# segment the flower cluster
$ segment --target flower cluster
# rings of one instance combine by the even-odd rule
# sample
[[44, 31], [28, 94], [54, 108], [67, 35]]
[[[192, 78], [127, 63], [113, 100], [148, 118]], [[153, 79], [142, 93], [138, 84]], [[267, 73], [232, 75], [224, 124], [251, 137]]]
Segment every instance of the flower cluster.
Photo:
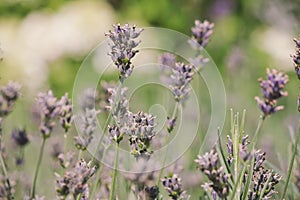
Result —
[[115, 122], [114, 125], [109, 127], [110, 136], [112, 140], [118, 143], [123, 139], [123, 135], [126, 134], [129, 138], [130, 145], [131, 149], [131, 153], [136, 157], [142, 157], [144, 156], [149, 157], [151, 153], [148, 150], [152, 137], [155, 135], [155, 127], [156, 125], [154, 121], [155, 117], [152, 115], [143, 112], [133, 113], [129, 110], [129, 103], [126, 98], [126, 94], [127, 88], [120, 88], [122, 89], [114, 88], [109, 88], [108, 90], [110, 94], [109, 101], [109, 109]]
[[213, 32], [214, 24], [206, 20], [205, 20], [202, 22], [198, 20], [195, 20], [195, 26], [191, 28], [192, 34], [192, 38], [193, 39], [189, 40], [190, 45], [196, 49], [198, 49], [205, 48], [208, 43]]
[[75, 144], [78, 149], [85, 150], [92, 140], [93, 139], [93, 135], [96, 129], [97, 125], [97, 115], [100, 112], [94, 109], [89, 109], [87, 108], [84, 113], [82, 117], [82, 124], [80, 128], [82, 134], [74, 137], [75, 143]]
[[163, 53], [159, 58], [159, 63], [161, 64], [161, 68], [163, 72], [168, 71], [174, 68], [175, 68], [176, 58], [176, 56], [174, 54], [170, 53]]
[[158, 172], [154, 170], [160, 165], [151, 159], [149, 160], [142, 158], [136, 161], [131, 168], [131, 171], [135, 172], [133, 173], [124, 173], [125, 178], [135, 184], [140, 188], [144, 188], [144, 186], [149, 186], [153, 185], [156, 180], [158, 176]]
[[274, 69], [270, 70], [271, 69], [267, 68], [267, 80], [264, 80], [260, 78], [259, 80], [263, 95], [263, 99], [262, 101], [259, 97], [255, 97], [256, 100], [260, 109], [264, 114], [264, 118], [268, 115], [272, 114], [284, 108], [283, 106], [276, 106], [277, 102], [277, 99], [281, 98], [283, 96], [287, 96], [287, 92], [284, 92], [283, 90], [289, 80], [287, 75]]
[[38, 95], [37, 104], [38, 107], [41, 120], [40, 125], [40, 131], [42, 134], [44, 138], [48, 138], [50, 135], [55, 124], [55, 119], [58, 117], [63, 128], [67, 131], [71, 125], [73, 119], [72, 114], [72, 106], [69, 99], [67, 94], [64, 95], [61, 99], [57, 99], [53, 94], [54, 93], [50, 90], [46, 93], [41, 93]]
[[155, 129], [154, 131], [155, 125], [156, 125], [154, 121], [155, 117], [153, 115], [141, 112], [139, 112], [136, 114], [131, 115], [131, 120], [130, 125], [127, 130], [127, 134], [128, 134], [130, 138], [129, 139], [131, 149], [131, 153], [136, 157], [142, 157], [144, 156], [149, 157], [151, 153], [148, 149], [150, 145], [150, 142], [155, 135]]
[[188, 199], [188, 195], [187, 195], [185, 190], [182, 189], [182, 183], [181, 178], [176, 174], [174, 174], [167, 177], [161, 179], [161, 181], [164, 187], [167, 191], [170, 197], [174, 200], [181, 200]]
[[197, 72], [206, 65], [206, 64], [209, 60], [209, 59], [203, 56], [202, 53], [203, 48], [205, 48], [210, 40], [211, 36], [213, 32], [214, 24], [206, 20], [203, 22], [198, 21], [200, 20], [195, 20], [195, 26], [191, 28], [192, 34], [191, 39], [188, 41], [191, 47], [197, 51], [197, 52], [194, 58], [189, 58], [190, 62], [194, 67]]
[[99, 102], [101, 111], [106, 112], [110, 109], [108, 109], [109, 105], [109, 99], [111, 95], [110, 90], [109, 92], [110, 88], [114, 88], [116, 87], [115, 83], [111, 81], [112, 82], [101, 81], [101, 89], [99, 93]]
[[205, 189], [205, 190], [212, 193], [212, 195], [216, 195], [220, 197], [221, 198], [226, 198], [229, 194], [229, 182], [230, 174], [226, 174], [223, 167], [221, 165], [220, 167], [219, 158], [215, 148], [214, 147], [211, 151], [206, 153], [202, 156], [198, 155], [198, 159], [194, 161], [198, 164], [199, 169], [206, 175], [211, 182], [207, 183], [201, 186]]
[[119, 71], [120, 75], [120, 80], [122, 81], [131, 75], [134, 66], [132, 65], [131, 60], [136, 54], [139, 51], [133, 49], [138, 46], [140, 42], [135, 40], [140, 34], [143, 30], [143, 29], [136, 28], [136, 26], [135, 25], [131, 26], [129, 24], [125, 24], [124, 26], [117, 24], [118, 25], [113, 25], [114, 29], [112, 32], [110, 29], [109, 33], [104, 34], [109, 37], [110, 41], [110, 45], [111, 51], [109, 54], [112, 60], [117, 67]]
[[92, 177], [95, 172], [96, 168], [95, 167], [91, 167], [91, 162], [87, 163], [83, 160], [82, 160], [77, 163], [75, 167], [69, 171], [65, 172], [64, 176], [62, 178], [60, 175], [56, 174], [57, 178], [56, 185], [56, 189], [59, 199], [66, 199], [66, 197], [70, 194], [76, 197], [80, 194], [82, 194], [81, 199], [88, 199], [89, 191], [89, 186], [87, 182]]
[[83, 90], [79, 97], [79, 105], [82, 111], [85, 111], [87, 109], [91, 109], [95, 108], [95, 103], [98, 101], [99, 95], [98, 91], [94, 88], [85, 88], [87, 89]]
[[257, 170], [256, 169], [252, 177], [253, 181], [252, 179], [253, 184], [252, 189], [249, 194], [248, 199], [251, 200], [255, 200], [260, 198], [262, 192], [264, 191], [264, 193], [262, 195], [263, 198], [261, 199], [273, 199], [272, 195], [278, 193], [274, 190], [274, 186], [278, 184], [281, 179], [281, 177], [279, 174], [275, 173], [271, 170], [270, 170], [262, 167]]
[[72, 115], [73, 108], [70, 99], [69, 100], [68, 95], [67, 93], [63, 96], [62, 96], [60, 101], [61, 107], [59, 118], [59, 121], [61, 125], [65, 130], [65, 132], [69, 132], [68, 131], [71, 126], [73, 119], [73, 113]]
[[[274, 188], [276, 184], [278, 184], [280, 179], [281, 179], [280, 175], [264, 167], [263, 164], [266, 159], [266, 157], [265, 159], [266, 153], [260, 150], [257, 150], [252, 153], [247, 151], [247, 147], [250, 143], [248, 140], [248, 135], [246, 135], [241, 138], [241, 142], [239, 145], [239, 155], [242, 160], [251, 162], [252, 159], [254, 159], [253, 172], [251, 184], [251, 189], [250, 187], [249, 192], [248, 199], [251, 200], [258, 199], [263, 191], [263, 189], [266, 184], [266, 189], [264, 190], [263, 199], [271, 199], [273, 194], [277, 193]], [[228, 136], [228, 143], [227, 143], [229, 158], [229, 163], [230, 165], [232, 160], [233, 154], [233, 146], [231, 138]], [[244, 179], [243, 183], [244, 185], [247, 178], [246, 178], [249, 173], [247, 170], [245, 176], [244, 174]], [[246, 192], [248, 191], [243, 191]]]
[[186, 99], [190, 91], [189, 85], [192, 79], [194, 74], [192, 65], [187, 65], [181, 62], [177, 62], [174, 68], [172, 68], [171, 81], [170, 87], [174, 95], [176, 101], [179, 102], [184, 102]]
[[10, 82], [6, 85], [1, 87], [0, 90], [0, 116], [1, 118], [7, 115], [11, 112], [16, 101], [19, 98], [20, 94], [20, 90], [21, 86], [17, 83], [13, 82]]
[[108, 100], [109, 104], [108, 108], [113, 118], [117, 124], [125, 127], [128, 121], [129, 106], [129, 102], [126, 98], [126, 96], [127, 88], [118, 88], [114, 87], [112, 88], [108, 88], [108, 93], [109, 91], [110, 96]]
[[294, 55], [291, 55], [292, 58], [294, 63], [295, 69], [295, 71], [297, 75], [298, 79], [300, 79], [300, 37], [299, 35], [299, 39], [296, 39], [295, 37], [294, 41], [296, 45], [296, 51]]

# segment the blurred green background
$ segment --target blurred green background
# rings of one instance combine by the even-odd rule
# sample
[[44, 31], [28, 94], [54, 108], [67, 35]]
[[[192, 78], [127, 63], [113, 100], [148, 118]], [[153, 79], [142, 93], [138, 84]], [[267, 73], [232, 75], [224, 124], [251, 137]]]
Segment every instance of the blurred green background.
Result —
[[[8, 130], [14, 127], [31, 127], [32, 119], [28, 118], [28, 112], [38, 92], [51, 88], [58, 96], [67, 92], [71, 95], [75, 76], [83, 60], [96, 45], [105, 39], [104, 33], [108, 31], [113, 23], [133, 23], [141, 27], [151, 26], [168, 28], [190, 35], [190, 29], [196, 19], [202, 20], [206, 19], [215, 23], [215, 29], [211, 41], [206, 49], [218, 67], [224, 80], [227, 97], [227, 109], [232, 108], [236, 111], [242, 112], [243, 108], [247, 110], [246, 134], [252, 135], [255, 130], [260, 112], [253, 96], [262, 96], [257, 78], [265, 76], [266, 67], [275, 68], [284, 71], [291, 77], [287, 89], [289, 96], [279, 101], [286, 109], [267, 119], [263, 127], [260, 139], [260, 144], [267, 153], [267, 158], [280, 167], [286, 169], [290, 142], [290, 129], [295, 129], [298, 120], [297, 99], [300, 83], [294, 74], [292, 61], [290, 56], [294, 51], [294, 44], [292, 39], [300, 33], [300, 1], [288, 0], [199, 0], [84, 0], [79, 1], [67, 0], [0, 0], [0, 47], [3, 51], [3, 60], [0, 64], [0, 83], [4, 84], [9, 80], [17, 80], [23, 85], [22, 92], [22, 99], [18, 105], [16, 110], [9, 118], [10, 123], [4, 127]], [[204, 123], [210, 119], [204, 115], [209, 112], [210, 101], [208, 94], [204, 92], [205, 95], [201, 97], [204, 116], [202, 116]], [[149, 101], [149, 96], [154, 97], [152, 92], [142, 92], [139, 98], [141, 102]], [[227, 135], [229, 130], [227, 124], [223, 134]], [[199, 85], [200, 89], [206, 90], [205, 85]], [[32, 134], [38, 131], [32, 126]]]

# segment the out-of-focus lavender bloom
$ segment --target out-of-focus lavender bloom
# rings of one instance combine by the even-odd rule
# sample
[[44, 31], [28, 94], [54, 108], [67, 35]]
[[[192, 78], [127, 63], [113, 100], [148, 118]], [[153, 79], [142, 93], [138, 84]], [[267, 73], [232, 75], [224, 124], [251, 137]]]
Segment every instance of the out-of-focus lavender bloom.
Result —
[[111, 95], [109, 91], [109, 88], [116, 88], [116, 86], [115, 82], [110, 81], [112, 82], [101, 81], [101, 88], [99, 94], [100, 105], [100, 109], [104, 112], [107, 112], [108, 111], [109, 101], [110, 95]]
[[181, 178], [176, 174], [174, 174], [167, 177], [161, 179], [161, 181], [164, 187], [168, 193], [170, 197], [174, 200], [181, 200], [188, 199], [188, 196], [185, 190], [182, 189], [182, 183]]
[[146, 187], [145, 190], [145, 196], [146, 200], [154, 200], [158, 197], [159, 193], [159, 188], [157, 186], [154, 186], [150, 187]]
[[128, 123], [129, 119], [129, 103], [127, 99], [126, 98], [126, 94], [127, 88], [108, 88], [108, 93], [109, 91], [110, 96], [108, 100], [109, 104], [108, 108], [112, 115], [112, 116], [116, 123], [117, 124], [122, 128], [123, 127]]
[[283, 96], [287, 96], [288, 94], [286, 91], [282, 91], [286, 85], [289, 80], [287, 75], [274, 69], [270, 70], [271, 69], [267, 68], [267, 80], [264, 80], [260, 78], [259, 80], [263, 95], [264, 98], [270, 101], [275, 100]]
[[206, 20], [205, 20], [202, 22], [198, 20], [195, 20], [195, 26], [191, 28], [192, 34], [192, 38], [193, 39], [189, 40], [189, 44], [194, 48], [198, 50], [200, 50], [203, 48], [205, 48], [208, 43], [213, 32], [214, 24]]
[[68, 98], [68, 94], [66, 93], [60, 100], [60, 104], [61, 108], [60, 110], [59, 121], [61, 125], [65, 130], [65, 132], [68, 132], [69, 128], [70, 128], [73, 121], [73, 113], [72, 115], [73, 108], [71, 102], [72, 101]]
[[136, 26], [135, 25], [131, 26], [129, 24], [125, 24], [124, 26], [117, 24], [118, 25], [113, 25], [114, 29], [112, 32], [110, 29], [109, 33], [104, 34], [109, 37], [111, 42], [110, 43], [111, 52], [108, 54], [110, 55], [112, 60], [117, 67], [120, 73], [120, 80], [122, 81], [132, 74], [133, 66], [131, 60], [136, 54], [138, 51], [133, 49], [139, 45], [140, 41], [136, 41], [136, 39], [140, 34], [143, 30], [143, 29], [136, 28]]
[[74, 137], [75, 143], [75, 144], [78, 149], [85, 150], [92, 140], [93, 139], [93, 135], [96, 129], [97, 125], [97, 116], [99, 113], [100, 112], [94, 109], [86, 109], [85, 112], [82, 117], [82, 125], [80, 128], [82, 134]]
[[15, 82], [9, 82], [7, 85], [0, 87], [0, 117], [3, 117], [7, 115], [11, 112], [16, 101], [19, 98], [20, 94], [20, 88], [21, 88], [20, 84], [19, 84]]
[[51, 149], [50, 154], [51, 155], [53, 159], [57, 159], [60, 154], [63, 154], [63, 147], [62, 142], [60, 138], [59, 139], [57, 138], [53, 138], [50, 142]]
[[55, 124], [54, 119], [58, 116], [59, 116], [61, 109], [60, 103], [56, 97], [55, 98], [51, 90], [50, 90], [46, 93], [41, 93], [38, 95], [37, 104], [39, 108], [40, 116], [41, 119], [40, 126], [39, 128], [42, 134], [45, 138], [49, 137]]
[[176, 124], [176, 117], [171, 119], [170, 117], [167, 117], [167, 129], [170, 134], [173, 130]]
[[192, 37], [191, 38], [188, 42], [193, 49], [197, 50], [197, 52], [194, 58], [189, 58], [190, 63], [194, 66], [196, 72], [197, 72], [204, 67], [209, 60], [210, 59], [206, 58], [202, 55], [201, 54], [201, 50], [206, 47], [208, 43], [213, 32], [214, 24], [209, 22], [210, 21], [205, 20], [202, 22], [198, 21], [200, 20], [195, 20], [195, 26], [191, 28], [192, 33]]
[[28, 137], [25, 129], [21, 130], [22, 129], [15, 129], [13, 130], [11, 135], [12, 139], [17, 146], [22, 147], [29, 143], [29, 139]]
[[85, 196], [88, 192], [89, 188], [88, 181], [94, 174], [96, 169], [95, 167], [91, 167], [91, 162], [87, 163], [83, 160], [82, 160], [77, 163], [75, 167], [69, 171], [65, 172], [64, 176], [62, 178], [60, 175], [56, 174], [57, 178], [56, 183], [56, 191], [59, 198], [60, 199], [65, 199], [69, 194], [76, 197], [81, 194]]
[[291, 55], [292, 58], [294, 63], [295, 69], [295, 71], [297, 75], [298, 79], [300, 79], [300, 35], [298, 39], [294, 38], [294, 43], [295, 41], [296, 47], [295, 54]]
[[140, 187], [153, 185], [158, 177], [158, 174], [157, 167], [159, 167], [159, 163], [158, 163], [151, 159], [149, 160], [142, 158], [136, 161], [131, 168], [132, 173], [128, 173], [124, 172], [124, 177], [128, 180]]
[[60, 166], [64, 168], [68, 168], [71, 164], [73, 164], [74, 157], [75, 153], [71, 151], [67, 152], [66, 154], [62, 153], [61, 153], [57, 156]]
[[175, 67], [176, 60], [176, 56], [174, 54], [170, 53], [163, 53], [159, 58], [159, 63], [161, 64], [161, 68], [163, 72], [168, 71], [169, 71], [173, 68]]
[[190, 58], [189, 60], [190, 62], [194, 67], [196, 72], [200, 71], [206, 64], [207, 63], [209, 62], [209, 59], [205, 57], [200, 54], [198, 55], [194, 58]]
[[188, 95], [190, 90], [189, 85], [192, 79], [194, 74], [192, 65], [187, 65], [183, 63], [179, 62], [178, 62], [172, 70], [170, 87], [174, 95], [176, 101], [179, 102], [184, 102], [186, 99]]
[[283, 90], [289, 80], [287, 75], [274, 69], [270, 70], [271, 69], [267, 69], [267, 78], [268, 79], [264, 80], [260, 78], [259, 80], [263, 95], [264, 100], [262, 100], [258, 97], [254, 97], [257, 102], [260, 109], [264, 114], [264, 118], [268, 115], [272, 114], [284, 108], [283, 106], [276, 106], [277, 102], [277, 99], [287, 95], [288, 93], [284, 91]]
[[206, 153], [202, 156], [198, 155], [198, 159], [194, 160], [198, 165], [199, 169], [206, 175], [211, 182], [207, 183], [201, 186], [208, 192], [211, 192], [213, 196], [215, 193], [221, 198], [226, 198], [229, 194], [229, 180], [230, 174], [226, 174], [223, 167], [219, 165], [219, 158], [215, 148], [214, 148], [208, 153]]
[[2, 175], [0, 175], [0, 199], [14, 199], [13, 197], [14, 189], [13, 189], [15, 185], [15, 181], [12, 181], [7, 179]]
[[94, 88], [88, 88], [84, 90], [83, 91], [79, 98], [79, 105], [82, 111], [85, 111], [88, 107], [88, 109], [92, 109], [95, 108], [95, 104], [97, 103], [99, 96], [99, 95], [98, 91]]

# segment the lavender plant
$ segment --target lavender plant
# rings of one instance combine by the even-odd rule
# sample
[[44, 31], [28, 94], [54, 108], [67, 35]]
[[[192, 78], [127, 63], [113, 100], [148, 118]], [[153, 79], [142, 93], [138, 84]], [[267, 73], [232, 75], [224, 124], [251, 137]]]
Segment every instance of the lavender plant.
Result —
[[287, 75], [274, 69], [270, 70], [271, 69], [267, 68], [267, 78], [268, 79], [264, 80], [260, 78], [259, 80], [263, 95], [263, 100], [262, 100], [258, 97], [254, 97], [257, 102], [260, 109], [263, 113], [263, 118], [276, 112], [283, 109], [285, 107], [281, 106], [277, 106], [277, 99], [278, 99], [284, 96], [287, 96], [288, 93], [283, 91], [284, 88], [289, 80]]
[[[137, 39], [143, 30], [127, 24], [123, 25], [113, 25], [114, 29], [105, 34], [109, 39], [110, 52], [108, 53], [118, 70], [119, 85], [111, 83], [101, 83], [102, 89], [89, 88], [83, 92], [79, 105], [82, 113], [80, 130], [82, 134], [74, 137], [75, 143], [74, 148], [67, 146], [67, 139], [74, 119], [72, 103], [67, 94], [57, 99], [51, 90], [39, 94], [36, 102], [40, 121], [38, 129], [42, 137], [42, 141], [31, 188], [30, 196], [25, 193], [25, 199], [46, 199], [36, 195], [37, 183], [46, 142], [53, 135], [56, 124], [61, 125], [65, 144], [62, 148], [56, 143], [53, 147], [52, 153], [58, 160], [60, 167], [55, 169], [56, 173], [55, 191], [58, 199], [86, 200], [91, 199], [133, 199], [160, 200], [168, 198], [176, 200], [194, 198], [189, 195], [190, 191], [184, 185], [183, 181], [185, 177], [173, 170], [165, 174], [163, 167], [160, 171], [155, 170], [161, 163], [153, 162], [152, 157], [152, 143], [158, 133], [156, 117], [143, 111], [133, 112], [126, 95], [127, 88], [122, 85], [132, 74], [134, 68], [133, 59], [138, 52], [137, 47], [141, 41]], [[256, 148], [257, 138], [266, 117], [284, 108], [276, 103], [281, 98], [287, 96], [285, 88], [289, 80], [287, 75], [274, 69], [267, 69], [267, 80], [259, 79], [260, 86], [262, 91], [262, 98], [255, 97], [262, 114], [257, 129], [252, 136], [253, 140], [249, 141], [250, 136], [245, 134], [245, 112], [240, 123], [239, 114], [231, 115], [231, 125], [227, 139], [227, 154], [221, 143], [221, 138], [211, 150], [203, 155], [198, 155], [194, 164], [203, 174], [201, 187], [193, 188], [206, 194], [199, 199], [216, 199], [254, 200], [275, 199], [278, 193], [278, 186], [283, 178], [266, 164], [267, 154], [263, 151]], [[208, 21], [202, 22], [196, 19], [191, 38], [188, 42], [195, 51], [195, 58], [190, 58], [189, 63], [177, 62], [175, 54], [165, 53], [159, 58], [167, 77], [170, 90], [172, 91], [175, 105], [172, 113], [167, 117], [163, 131], [167, 132], [166, 144], [177, 127], [177, 113], [180, 109], [184, 109], [184, 104], [189, 97], [190, 85], [194, 77], [205, 65], [209, 61], [204, 56], [203, 51], [208, 44], [213, 32], [214, 24]], [[2, 123], [5, 118], [13, 110], [15, 103], [20, 96], [20, 84], [11, 82], [0, 88], [0, 157], [2, 172], [0, 179], [0, 199], [14, 199], [14, 185], [19, 183], [10, 177], [2, 131]], [[101, 161], [108, 159], [113, 165], [113, 169], [106, 168], [103, 163], [95, 161], [95, 154], [89, 162], [88, 156], [85, 152], [95, 135], [100, 112], [107, 118], [95, 153], [101, 154]], [[136, 159], [132, 167], [136, 173], [119, 173], [120, 160], [125, 158], [119, 156], [120, 145], [129, 146], [131, 155]], [[31, 141], [25, 129], [13, 129], [11, 136], [13, 143], [21, 150]], [[293, 148], [293, 153], [281, 198], [285, 198], [288, 185], [297, 151], [298, 135]], [[297, 75], [300, 80], [299, 69], [300, 40], [295, 39], [296, 47], [296, 52], [292, 57]], [[124, 197], [117, 187], [119, 181], [124, 181], [125, 192]], [[299, 171], [295, 173], [296, 185], [299, 189]], [[168, 148], [161, 165], [164, 167], [168, 154]], [[23, 159], [23, 150], [19, 157], [19, 164]], [[115, 146], [115, 151], [108, 151], [111, 145]], [[77, 154], [78, 160], [73, 156]]]

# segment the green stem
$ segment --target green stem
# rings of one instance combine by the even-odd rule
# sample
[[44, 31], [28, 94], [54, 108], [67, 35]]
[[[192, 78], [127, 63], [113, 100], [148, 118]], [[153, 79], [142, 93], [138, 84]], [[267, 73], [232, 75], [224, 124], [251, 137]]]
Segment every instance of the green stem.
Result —
[[11, 193], [11, 186], [7, 171], [5, 163], [1, 152], [0, 154], [0, 160], [2, 167], [5, 179], [8, 186], [9, 194], [7, 196], [8, 200], [14, 199], [14, 198]]
[[[236, 120], [233, 129], [233, 135], [234, 139], [233, 144], [234, 164], [234, 180], [236, 185], [238, 186], [238, 177], [240, 173], [239, 168], [239, 146], [240, 140], [239, 140], [241, 132], [240, 134], [239, 131], [239, 113], [236, 114]], [[237, 192], [236, 190], [237, 195], [235, 197], [236, 200], [239, 200], [240, 189], [241, 188], [237, 187]]]
[[296, 153], [297, 155], [297, 151], [300, 135], [300, 119], [299, 121], [298, 130], [296, 137], [295, 143], [294, 145], [294, 149], [290, 162], [287, 176], [286, 181], [284, 186], [284, 190], [281, 197], [281, 200], [283, 200], [286, 194], [290, 179], [292, 172], [295, 159]]
[[[166, 160], [169, 148], [169, 144], [168, 144], [170, 139], [170, 135], [168, 133], [167, 137], [166, 142], [167, 145], [163, 160], [162, 166], [160, 170], [157, 182], [157, 186], [159, 185], [161, 177], [163, 173]], [[171, 120], [175, 118], [180, 104], [178, 103], [180, 102], [176, 102], [176, 103], [174, 107]]]
[[82, 193], [80, 193], [77, 198], [76, 200], [80, 200], [82, 196]]
[[262, 127], [262, 125], [264, 121], [265, 117], [261, 115], [259, 120], [258, 125], [253, 138], [252, 141], [252, 149], [254, 150], [255, 147], [257, 142], [257, 138], [260, 131]]
[[80, 161], [82, 156], [82, 150], [80, 149], [78, 153], [78, 161]]
[[64, 137], [64, 160], [66, 158], [67, 148], [67, 139], [68, 135], [67, 132], [65, 132]]
[[108, 148], [105, 148], [103, 153], [101, 161], [99, 169], [97, 171], [96, 179], [96, 183], [92, 185], [90, 199], [94, 199], [94, 194], [95, 196], [96, 189], [98, 186], [100, 182], [100, 178], [102, 170], [104, 165], [102, 164], [101, 163], [105, 162], [104, 161], [104, 159], [107, 149]]
[[[248, 193], [248, 189], [250, 185], [253, 174], [253, 172], [255, 156], [253, 156], [251, 160], [250, 168], [249, 171], [249, 175], [246, 181], [245, 188], [242, 196], [242, 200], [245, 200], [247, 197]], [[260, 117], [256, 131], [252, 140], [252, 153], [254, 153], [255, 148], [257, 140], [257, 137], [260, 131], [265, 118], [266, 117], [261, 116]]]
[[35, 192], [37, 179], [40, 167], [42, 161], [43, 155], [45, 144], [46, 139], [44, 136], [43, 139], [42, 144], [40, 148], [39, 155], [35, 171], [33, 183], [31, 190], [30, 200], [31, 198], [32, 200], [35, 196]]
[[[96, 158], [96, 154], [98, 153], [98, 149], [99, 150], [103, 140], [105, 134], [107, 130], [109, 124], [110, 124], [112, 117], [112, 112], [109, 112], [108, 118], [107, 119], [104, 125], [104, 129], [103, 130], [98, 143], [97, 144], [94, 154], [93, 153], [92, 163], [94, 162]], [[121, 90], [123, 83], [122, 81], [118, 86], [117, 91], [117, 95], [116, 93], [117, 98], [118, 98], [119, 98]], [[116, 102], [113, 103], [115, 104], [113, 104], [111, 109], [113, 110], [116, 105]], [[104, 154], [103, 157], [105, 156]], [[118, 100], [120, 99], [118, 99], [116, 99]]]
[[116, 180], [117, 175], [118, 159], [119, 149], [119, 145], [120, 144], [116, 143], [116, 152], [114, 164], [114, 168], [112, 180], [112, 184], [110, 192], [110, 200], [114, 200], [114, 195]]

